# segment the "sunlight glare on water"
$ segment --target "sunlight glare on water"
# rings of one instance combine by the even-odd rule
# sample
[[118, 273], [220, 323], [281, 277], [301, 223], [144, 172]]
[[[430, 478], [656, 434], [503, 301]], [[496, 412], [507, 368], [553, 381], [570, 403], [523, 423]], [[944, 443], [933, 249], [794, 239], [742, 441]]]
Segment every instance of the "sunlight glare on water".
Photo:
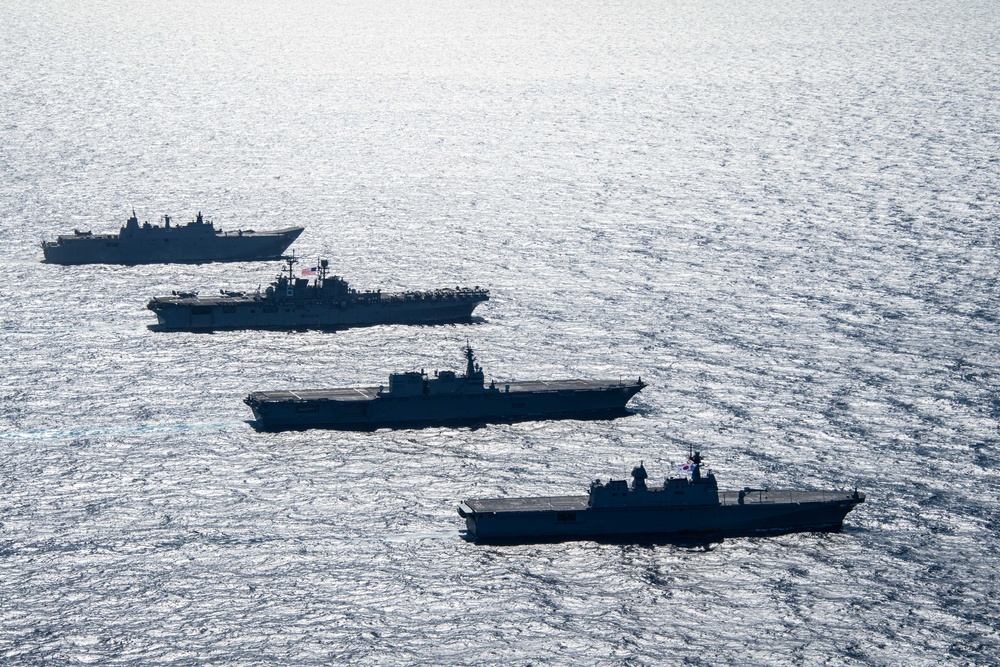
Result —
[[[0, 79], [0, 241], [7, 250], [0, 291], [4, 373], [0, 375], [0, 657], [4, 664], [586, 665], [723, 664], [990, 664], [998, 662], [998, 338], [998, 10], [993, 3], [652, 2], [445, 3], [73, 3], [54, 1], [5, 6], [0, 31], [5, 72]], [[224, 229], [307, 228], [293, 247], [298, 258], [325, 258], [358, 289], [420, 289], [478, 284], [492, 290], [479, 324], [305, 332], [152, 332], [148, 298], [175, 290], [256, 289], [277, 274], [277, 264], [61, 267], [42, 264], [39, 241], [77, 230], [116, 231], [134, 207], [140, 220], [191, 220], [199, 210]], [[693, 448], [699, 447], [725, 487], [854, 488], [868, 495], [839, 533], [727, 540], [708, 549], [592, 543], [488, 547], [465, 543], [455, 507], [465, 497], [580, 495], [591, 478], [623, 477], [641, 459], [658, 482]], [[258, 433], [242, 400], [250, 391], [380, 384], [396, 370], [459, 369], [468, 339], [490, 379], [637, 377], [649, 383], [626, 418], [395, 431]]]

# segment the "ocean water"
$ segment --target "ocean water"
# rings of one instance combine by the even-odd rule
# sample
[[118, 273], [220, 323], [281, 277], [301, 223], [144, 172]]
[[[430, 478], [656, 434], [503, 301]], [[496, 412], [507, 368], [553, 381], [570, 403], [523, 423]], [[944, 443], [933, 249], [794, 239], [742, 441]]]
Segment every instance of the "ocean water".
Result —
[[[556, 0], [552, 2], [89, 2], [41, 1], [0, 3], [0, 360], [0, 663], [7, 665], [984, 665], [1000, 663], [998, 356], [1000, 213], [1000, 6], [992, 2], [750, 2]], [[308, 332], [161, 333], [145, 301], [171, 290], [254, 289], [278, 272], [273, 264], [59, 267], [42, 264], [39, 241], [76, 229], [116, 230], [134, 208], [141, 220], [190, 219], [199, 211], [226, 229], [306, 226], [294, 249], [300, 258], [326, 258], [358, 288], [396, 289], [481, 284], [492, 292], [479, 324]], [[579, 494], [593, 477], [623, 476], [642, 459], [655, 480], [670, 473], [694, 445], [726, 487], [850, 488], [868, 495], [839, 533], [724, 540], [708, 549], [579, 543], [484, 548], [462, 541], [456, 504], [467, 497]], [[380, 383], [390, 371], [459, 367], [468, 340], [492, 379], [642, 377], [649, 385], [622, 420], [537, 422], [477, 428], [262, 434], [240, 399], [253, 390]]]

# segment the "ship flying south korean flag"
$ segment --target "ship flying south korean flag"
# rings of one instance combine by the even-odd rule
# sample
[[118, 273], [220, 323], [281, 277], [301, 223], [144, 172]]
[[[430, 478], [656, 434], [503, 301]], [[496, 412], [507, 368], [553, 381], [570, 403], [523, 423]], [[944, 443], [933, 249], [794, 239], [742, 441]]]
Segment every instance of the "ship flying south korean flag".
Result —
[[677, 471], [684, 474], [691, 475], [697, 468], [697, 464], [691, 463], [686, 463], [677, 466]]

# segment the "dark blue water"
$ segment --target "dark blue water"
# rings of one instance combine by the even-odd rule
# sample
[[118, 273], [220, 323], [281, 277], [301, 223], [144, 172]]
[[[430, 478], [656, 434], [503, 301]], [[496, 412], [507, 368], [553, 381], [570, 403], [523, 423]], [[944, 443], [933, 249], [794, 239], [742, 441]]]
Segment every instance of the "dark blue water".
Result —
[[[5, 248], [0, 290], [0, 664], [192, 665], [995, 664], [1000, 661], [998, 359], [1000, 13], [995, 3], [639, 2], [461, 3], [74, 3], [54, 1], [0, 7], [0, 246]], [[43, 266], [38, 242], [76, 228], [112, 231], [136, 208], [141, 220], [204, 214], [226, 229], [305, 225], [296, 254], [326, 258], [358, 288], [411, 289], [480, 284], [493, 290], [478, 326], [381, 327], [333, 333], [230, 332], [207, 335], [153, 333], [147, 298], [176, 289], [247, 289], [267, 282], [279, 267], [263, 264], [148, 267]], [[472, 496], [580, 494], [590, 478], [623, 475], [640, 459], [657, 479], [683, 460], [690, 445], [700, 448], [725, 487], [859, 488], [869, 496], [840, 533], [726, 540], [709, 550], [581, 544], [480, 548], [460, 540], [456, 502]], [[468, 339], [492, 379], [642, 376], [649, 384], [626, 419], [359, 433], [256, 433], [241, 398], [253, 390], [380, 383], [390, 371], [458, 367]]]

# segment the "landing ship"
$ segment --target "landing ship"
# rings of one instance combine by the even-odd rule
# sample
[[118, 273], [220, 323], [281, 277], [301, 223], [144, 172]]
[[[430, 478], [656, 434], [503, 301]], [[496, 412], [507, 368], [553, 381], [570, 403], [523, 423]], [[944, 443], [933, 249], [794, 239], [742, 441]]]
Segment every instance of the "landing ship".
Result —
[[74, 231], [74, 235], [59, 235], [56, 241], [42, 241], [44, 262], [67, 265], [98, 263], [131, 265], [155, 263], [191, 263], [277, 259], [303, 231], [303, 227], [293, 227], [272, 231], [239, 230], [227, 232], [218, 230], [199, 213], [193, 222], [182, 225], [172, 225], [170, 216], [164, 215], [164, 226], [145, 224], [140, 225], [134, 212], [117, 234], [94, 234], [89, 231]]
[[646, 541], [683, 536], [738, 536], [795, 532], [839, 530], [847, 513], [866, 499], [859, 491], [818, 491], [745, 488], [739, 491], [720, 491], [713, 472], [701, 473], [702, 456], [694, 451], [679, 478], [667, 478], [662, 486], [646, 486], [647, 472], [642, 464], [633, 469], [631, 488], [625, 480], [593, 481], [586, 496], [468, 499], [459, 505], [458, 514], [467, 522], [465, 536], [469, 541], [509, 543], [554, 542], [572, 540]]
[[351, 430], [366, 430], [384, 427], [429, 426], [462, 423], [535, 420], [574, 417], [613, 417], [627, 414], [625, 407], [628, 401], [646, 385], [641, 381], [567, 379], [563, 380], [541, 380], [485, 384], [484, 372], [476, 361], [472, 347], [466, 346], [467, 367], [464, 376], [451, 371], [439, 371], [432, 377], [422, 372], [390, 374], [388, 386], [326, 389], [301, 389], [251, 393], [244, 401], [251, 409], [261, 430], [328, 428]]
[[292, 267], [299, 260], [287, 258], [285, 271], [263, 291], [220, 291], [219, 295], [200, 296], [193, 292], [176, 292], [169, 296], [153, 297], [146, 306], [155, 313], [160, 330], [208, 331], [234, 329], [337, 329], [384, 324], [432, 324], [469, 322], [476, 306], [490, 298], [488, 290], [477, 288], [451, 288], [391, 293], [354, 290], [342, 277], [329, 275], [329, 262], [323, 259], [318, 266], [305, 270], [316, 277], [314, 281], [296, 276]]

